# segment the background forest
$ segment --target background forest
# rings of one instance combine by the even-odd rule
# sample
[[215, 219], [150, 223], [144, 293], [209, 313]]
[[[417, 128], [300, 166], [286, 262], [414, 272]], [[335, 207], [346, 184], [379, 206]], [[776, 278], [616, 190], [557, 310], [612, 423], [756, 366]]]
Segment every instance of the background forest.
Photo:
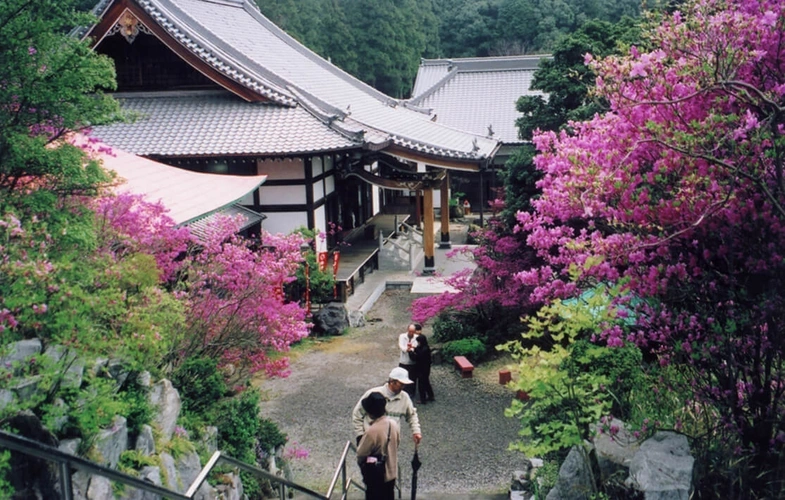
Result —
[[291, 35], [323, 57], [386, 94], [400, 98], [408, 97], [421, 58], [451, 58], [550, 53], [561, 36], [574, 32], [589, 19], [617, 22], [625, 16], [638, 17], [640, 6], [639, 0], [610, 1], [606, 0], [256, 0], [262, 13]]

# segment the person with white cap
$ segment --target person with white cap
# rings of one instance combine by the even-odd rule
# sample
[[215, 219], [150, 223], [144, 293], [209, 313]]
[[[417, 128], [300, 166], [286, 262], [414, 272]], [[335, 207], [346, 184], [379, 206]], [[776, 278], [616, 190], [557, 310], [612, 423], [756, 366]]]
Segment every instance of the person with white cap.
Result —
[[365, 392], [353, 409], [352, 418], [353, 429], [358, 443], [371, 424], [371, 418], [362, 406], [362, 401], [373, 392], [380, 392], [386, 398], [386, 412], [388, 417], [393, 419], [400, 424], [401, 417], [405, 419], [411, 430], [415, 444], [419, 444], [422, 438], [421, 428], [417, 412], [410, 397], [403, 389], [406, 384], [411, 384], [408, 373], [404, 368], [396, 367], [390, 372], [387, 383], [379, 387], [375, 387]]

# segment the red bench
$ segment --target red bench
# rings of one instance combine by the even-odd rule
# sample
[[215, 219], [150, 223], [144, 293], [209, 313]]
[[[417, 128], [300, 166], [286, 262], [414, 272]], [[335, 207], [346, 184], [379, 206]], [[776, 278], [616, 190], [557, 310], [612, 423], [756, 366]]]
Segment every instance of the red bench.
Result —
[[473, 371], [474, 367], [465, 356], [455, 356], [454, 361], [457, 369], [460, 371], [462, 378], [472, 378]]

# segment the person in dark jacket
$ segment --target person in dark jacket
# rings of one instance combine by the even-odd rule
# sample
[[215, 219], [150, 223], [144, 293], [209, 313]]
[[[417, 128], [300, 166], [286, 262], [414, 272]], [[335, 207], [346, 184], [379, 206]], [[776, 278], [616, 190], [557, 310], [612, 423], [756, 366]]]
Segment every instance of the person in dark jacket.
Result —
[[426, 336], [422, 334], [422, 326], [418, 324], [416, 327], [417, 334], [416, 339], [416, 346], [411, 357], [415, 360], [417, 375], [416, 381], [419, 392], [419, 404], [425, 404], [429, 401], [435, 401], [434, 394], [430, 381], [430, 375], [432, 360], [431, 351]]

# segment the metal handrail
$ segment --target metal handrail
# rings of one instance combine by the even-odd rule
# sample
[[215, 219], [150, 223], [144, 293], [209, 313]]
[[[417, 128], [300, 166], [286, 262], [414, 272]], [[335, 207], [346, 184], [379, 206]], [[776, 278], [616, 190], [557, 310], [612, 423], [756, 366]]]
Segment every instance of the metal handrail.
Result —
[[342, 494], [341, 499], [345, 500], [351, 485], [364, 491], [364, 487], [347, 475], [346, 462], [350, 450], [356, 451], [355, 446], [350, 442], [345, 446], [338, 466], [326, 495], [322, 494], [224, 454], [219, 451], [215, 451], [204, 467], [184, 494], [169, 489], [67, 453], [55, 448], [21, 436], [0, 430], [0, 448], [5, 448], [59, 464], [61, 489], [65, 500], [73, 500], [71, 470], [75, 469], [102, 476], [119, 483], [167, 498], [177, 500], [192, 500], [211, 471], [221, 462], [277, 484], [281, 500], [286, 499], [286, 487], [290, 488], [322, 500], [330, 500], [340, 474], [342, 478], [341, 484]]

